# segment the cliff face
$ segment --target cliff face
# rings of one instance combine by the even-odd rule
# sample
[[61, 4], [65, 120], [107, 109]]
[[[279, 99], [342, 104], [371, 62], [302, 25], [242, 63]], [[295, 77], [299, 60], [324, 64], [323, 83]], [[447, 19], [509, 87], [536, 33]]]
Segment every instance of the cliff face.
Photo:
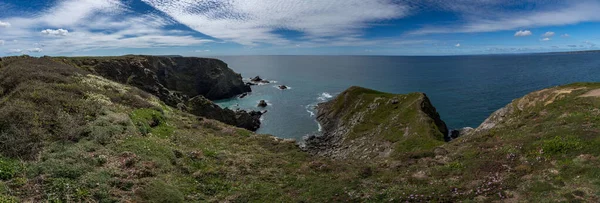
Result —
[[[208, 99], [222, 99], [229, 98], [242, 93], [251, 91], [250, 86], [243, 83], [241, 75], [234, 72], [222, 61], [215, 59], [188, 57], [137, 56], [122, 56], [120, 57], [87, 57], [65, 58], [53, 58], [56, 60], [73, 65], [117, 82], [134, 86], [139, 88], [158, 97], [167, 104], [174, 107], [189, 109], [196, 109], [190, 113], [220, 121], [232, 125], [255, 131], [260, 127], [260, 112], [235, 111], [221, 108]], [[190, 101], [190, 98], [205, 98], [201, 103]], [[185, 104], [194, 104], [194, 107], [186, 107]], [[204, 107], [197, 106], [200, 104], [207, 105]]]
[[339, 159], [365, 159], [399, 157], [429, 150], [444, 143], [444, 138], [448, 131], [446, 126], [425, 94], [415, 93], [404, 95], [389, 94], [359, 87], [351, 87], [332, 100], [318, 105], [318, 114], [317, 118], [322, 127], [322, 135], [310, 137], [306, 140], [306, 149], [310, 152]]
[[121, 82], [143, 87], [151, 92], [157, 92], [162, 87], [181, 93], [190, 97], [194, 97], [200, 95], [212, 100], [224, 99], [232, 97], [239, 94], [251, 91], [250, 87], [243, 82], [241, 75], [234, 72], [221, 60], [215, 59], [188, 57], [135, 56], [125, 56], [121, 57], [110, 57], [106, 58], [102, 57], [90, 58], [70, 58], [71, 62], [78, 66], [83, 67], [102, 76]]

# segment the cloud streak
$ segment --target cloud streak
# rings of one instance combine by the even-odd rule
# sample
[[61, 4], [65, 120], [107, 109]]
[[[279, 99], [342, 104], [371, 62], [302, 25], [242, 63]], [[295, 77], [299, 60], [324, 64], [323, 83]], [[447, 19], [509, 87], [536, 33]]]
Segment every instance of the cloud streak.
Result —
[[[172, 21], [165, 17], [152, 13], [135, 13], [119, 0], [61, 0], [56, 3], [33, 14], [3, 19], [12, 24], [2, 30], [2, 36], [4, 40], [14, 42], [3, 46], [7, 53], [46, 53], [59, 54], [104, 49], [169, 47], [180, 46], [200, 45], [212, 41], [195, 36], [191, 33], [175, 29], [165, 29], [166, 26], [172, 25]], [[45, 48], [27, 48], [33, 44], [43, 44]], [[40, 27], [49, 29], [39, 30]]]
[[[416, 35], [452, 33], [469, 33], [488, 32], [503, 31], [526, 28], [569, 25], [585, 22], [600, 22], [600, 13], [596, 11], [600, 10], [600, 2], [587, 0], [575, 1], [549, 1], [548, 5], [554, 6], [541, 6], [543, 9], [531, 11], [514, 11], [503, 8], [507, 6], [499, 2], [501, 1], [489, 0], [491, 1], [479, 1], [479, 4], [487, 5], [479, 9], [473, 1], [458, 1], [473, 3], [475, 5], [459, 4], [451, 8], [455, 11], [460, 12], [464, 17], [464, 23], [456, 24], [448, 26], [426, 26], [420, 29], [409, 32], [407, 34]], [[536, 2], [540, 5], [544, 2]]]
[[222, 40], [231, 41], [245, 45], [254, 45], [258, 43], [281, 44], [287, 44], [291, 42], [277, 32], [299, 32], [308, 40], [333, 38], [352, 35], [360, 35], [363, 28], [369, 27], [369, 23], [402, 17], [408, 14], [408, 7], [394, 3], [390, 0], [377, 0], [373, 1], [355, 0], [308, 0], [291, 2], [287, 0], [273, 0], [269, 1], [251, 0], [232, 0], [224, 1], [202, 0], [193, 1], [181, 0], [166, 1], [162, 0], [142, 0], [153, 7], [167, 14], [174, 19], [196, 31]]

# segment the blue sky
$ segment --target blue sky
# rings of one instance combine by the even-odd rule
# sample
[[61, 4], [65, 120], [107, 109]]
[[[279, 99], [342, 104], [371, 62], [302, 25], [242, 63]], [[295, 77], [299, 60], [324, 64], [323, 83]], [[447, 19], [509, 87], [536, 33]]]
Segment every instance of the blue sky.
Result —
[[109, 55], [142, 54], [200, 56], [237, 55], [446, 55], [520, 53], [585, 50], [596, 50], [600, 44], [600, 0], [261, 0], [27, 0], [1, 0], [0, 5], [0, 56], [25, 54], [34, 55]]

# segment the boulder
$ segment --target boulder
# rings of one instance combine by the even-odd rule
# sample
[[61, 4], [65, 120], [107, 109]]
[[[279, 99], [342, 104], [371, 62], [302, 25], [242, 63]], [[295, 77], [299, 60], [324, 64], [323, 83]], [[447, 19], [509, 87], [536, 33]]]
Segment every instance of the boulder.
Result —
[[280, 85], [277, 87], [281, 90], [285, 90], [290, 88], [285, 85]]
[[259, 76], [255, 76], [257, 77], [251, 78], [251, 81], [257, 83], [255, 82], [260, 82], [264, 80]]
[[268, 106], [267, 102], [264, 100], [260, 100], [257, 106], [260, 107], [264, 108]]

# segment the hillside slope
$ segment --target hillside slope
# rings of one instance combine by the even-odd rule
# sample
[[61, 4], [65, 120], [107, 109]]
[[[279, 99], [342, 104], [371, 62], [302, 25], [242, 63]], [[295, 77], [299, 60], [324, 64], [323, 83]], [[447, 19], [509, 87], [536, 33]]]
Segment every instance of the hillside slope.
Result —
[[[77, 67], [49, 58], [12, 57], [0, 60], [0, 202], [407, 202], [455, 202], [464, 201], [487, 202], [501, 201], [514, 202], [598, 202], [600, 198], [600, 83], [583, 83], [551, 88], [532, 93], [514, 101], [494, 114], [475, 131], [447, 143], [441, 141], [444, 127], [440, 124], [423, 94], [394, 95], [355, 87], [346, 95], [363, 95], [356, 97], [336, 98], [327, 109], [338, 109], [320, 114], [320, 120], [335, 124], [332, 119], [363, 115], [363, 119], [353, 125], [351, 137], [380, 136], [372, 140], [374, 145], [391, 136], [398, 143], [413, 144], [402, 140], [424, 140], [435, 145], [415, 143], [420, 148], [395, 148], [397, 156], [361, 160], [360, 151], [348, 152], [348, 157], [333, 159], [304, 152], [291, 140], [278, 139], [269, 135], [260, 135], [207, 118], [197, 116], [167, 105], [157, 97], [130, 85], [118, 83]], [[366, 104], [380, 97], [376, 105]], [[357, 102], [362, 105], [349, 106], [343, 104]], [[405, 132], [406, 127], [422, 130]], [[370, 158], [372, 154], [367, 150], [365, 154]]]
[[[170, 106], [188, 110], [188, 112], [194, 112], [196, 115], [218, 120], [228, 124], [254, 131], [260, 127], [260, 112], [235, 111], [221, 108], [208, 99], [226, 99], [252, 90], [243, 82], [241, 75], [234, 72], [221, 60], [204, 58], [188, 57], [141, 56], [131, 55], [117, 57], [62, 57], [52, 58], [53, 60], [74, 66], [119, 83], [131, 85], [156, 96]], [[193, 109], [204, 109], [199, 111]]]

